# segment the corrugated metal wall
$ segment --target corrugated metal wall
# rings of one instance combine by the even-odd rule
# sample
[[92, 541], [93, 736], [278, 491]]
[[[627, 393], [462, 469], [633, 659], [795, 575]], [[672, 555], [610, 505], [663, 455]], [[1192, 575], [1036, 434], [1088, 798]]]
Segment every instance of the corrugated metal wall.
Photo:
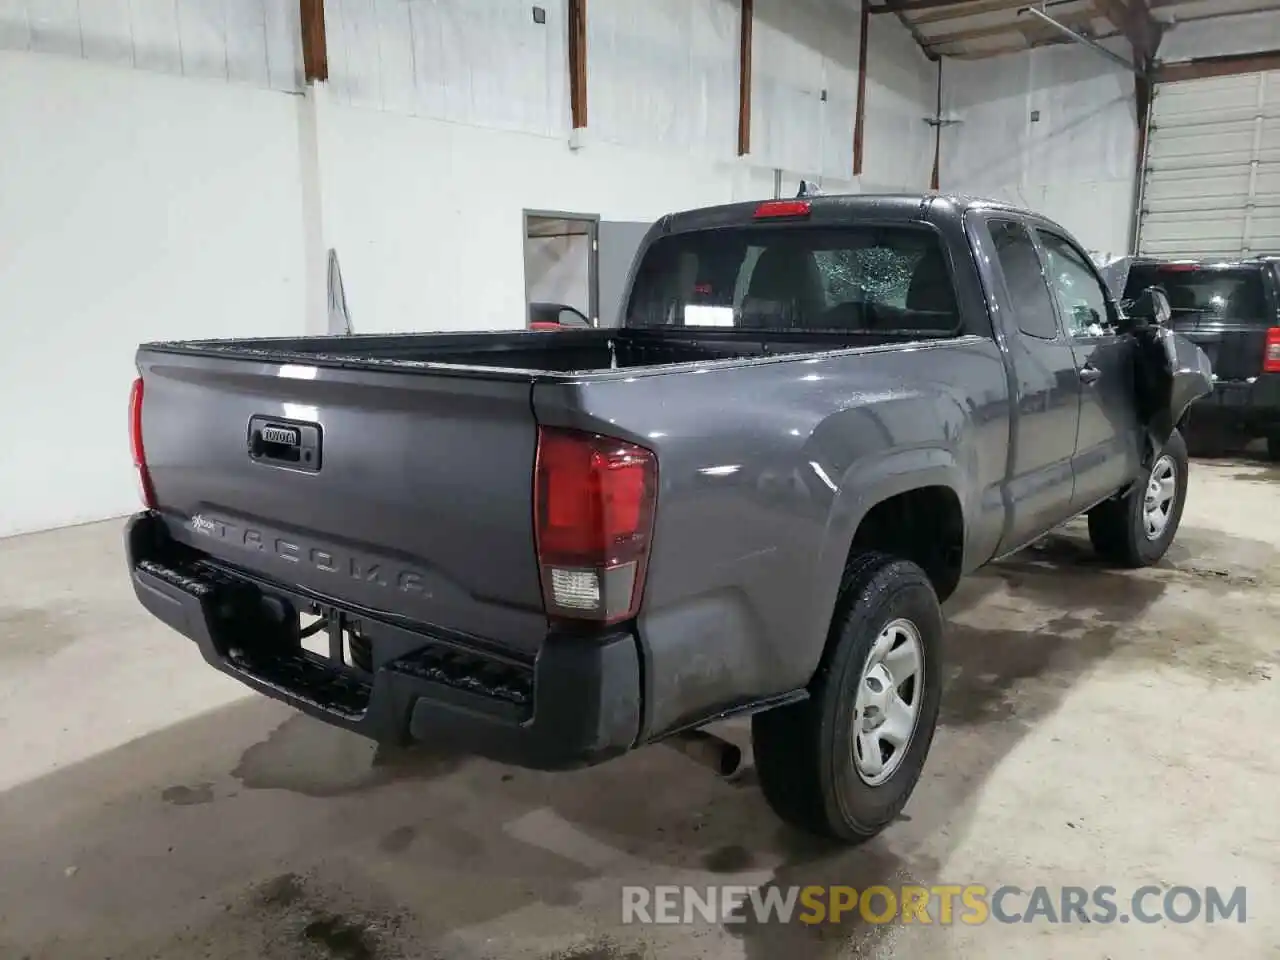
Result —
[[0, 49], [52, 53], [169, 74], [241, 82], [283, 91], [298, 90], [301, 82], [298, 0], [56, 0], [0, 0]]
[[[520, 0], [326, 0], [331, 81], [336, 102], [544, 136], [569, 136], [565, 0], [541, 0], [546, 23], [534, 26], [531, 5]], [[612, 143], [728, 161], [736, 158], [740, 0], [611, 0], [591, 5], [587, 22], [589, 138]], [[815, 176], [852, 178], [859, 44], [859, 5], [851, 0], [819, 4], [809, 0], [756, 0], [753, 36], [752, 164]]]

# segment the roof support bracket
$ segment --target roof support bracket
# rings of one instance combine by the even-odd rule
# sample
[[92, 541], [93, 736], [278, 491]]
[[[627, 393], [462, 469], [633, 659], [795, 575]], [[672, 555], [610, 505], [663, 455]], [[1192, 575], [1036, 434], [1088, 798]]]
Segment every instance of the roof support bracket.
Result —
[[1050, 16], [1042, 10], [1032, 5], [1019, 10], [1019, 14], [1026, 13], [1031, 14], [1072, 40], [1093, 49], [1101, 55], [1141, 77], [1146, 76], [1146, 70], [1108, 49], [1096, 41], [1079, 33]]

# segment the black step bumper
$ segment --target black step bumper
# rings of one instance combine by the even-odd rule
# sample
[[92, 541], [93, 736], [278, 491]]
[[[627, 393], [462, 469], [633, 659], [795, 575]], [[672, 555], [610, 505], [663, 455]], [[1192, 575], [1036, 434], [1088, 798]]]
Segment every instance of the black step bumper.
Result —
[[1224, 424], [1236, 427], [1257, 436], [1268, 436], [1280, 431], [1280, 374], [1260, 374], [1251, 381], [1221, 380], [1215, 382], [1211, 393], [1197, 400], [1191, 407], [1191, 417], [1194, 422]]
[[302, 649], [296, 640], [296, 612], [314, 607], [318, 599], [210, 563], [170, 539], [159, 516], [146, 511], [129, 519], [126, 530], [127, 560], [134, 590], [141, 604], [163, 622], [195, 642], [208, 664], [254, 689], [331, 724], [386, 743], [427, 742], [525, 767], [551, 770], [593, 765], [625, 752], [636, 743], [641, 723], [641, 680], [636, 638], [625, 629], [591, 636], [549, 636], [533, 664], [502, 657], [476, 644], [376, 620], [363, 610], [357, 613], [360, 623], [394, 652], [368, 674]]

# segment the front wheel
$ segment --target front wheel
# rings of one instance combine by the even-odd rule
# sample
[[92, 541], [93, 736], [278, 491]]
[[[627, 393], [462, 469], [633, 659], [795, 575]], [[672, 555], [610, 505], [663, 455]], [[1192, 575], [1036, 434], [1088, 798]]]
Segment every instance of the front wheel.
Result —
[[862, 842], [881, 832], [901, 812], [920, 777], [936, 727], [942, 690], [941, 655], [944, 627], [938, 599], [925, 573], [915, 564], [872, 552], [853, 558], [846, 571], [824, 659], [810, 687], [809, 700], [758, 714], [753, 718], [753, 746], [762, 789], [768, 803], [783, 820], [812, 833], [849, 842]]
[[1162, 558], [1175, 537], [1185, 505], [1189, 475], [1189, 464], [1186, 444], [1181, 434], [1175, 429], [1163, 448], [1153, 459], [1141, 481], [1133, 486], [1124, 497], [1108, 500], [1093, 508], [1088, 515], [1088, 528], [1091, 541], [1098, 554], [1110, 562], [1134, 568], [1152, 565]]

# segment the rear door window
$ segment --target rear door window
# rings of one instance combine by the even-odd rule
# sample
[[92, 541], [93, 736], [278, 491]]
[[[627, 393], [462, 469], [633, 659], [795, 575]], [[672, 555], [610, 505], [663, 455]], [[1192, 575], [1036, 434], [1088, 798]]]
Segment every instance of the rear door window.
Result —
[[944, 335], [958, 332], [959, 316], [952, 280], [940, 241], [931, 230], [906, 226], [869, 228], [753, 227], [716, 229], [662, 237], [647, 250], [636, 274], [627, 314], [628, 327], [681, 326], [864, 332], [908, 331]]
[[1058, 324], [1038, 253], [1029, 233], [1023, 225], [1013, 221], [993, 219], [989, 223], [989, 229], [1019, 330], [1025, 335], [1042, 340], [1055, 340], [1058, 336]]
[[1168, 297], [1174, 320], [1226, 320], [1267, 322], [1265, 296], [1260, 268], [1241, 267], [1221, 268], [1179, 264], [1135, 264], [1130, 267], [1124, 293], [1124, 301], [1133, 301], [1148, 287], [1160, 287]]

